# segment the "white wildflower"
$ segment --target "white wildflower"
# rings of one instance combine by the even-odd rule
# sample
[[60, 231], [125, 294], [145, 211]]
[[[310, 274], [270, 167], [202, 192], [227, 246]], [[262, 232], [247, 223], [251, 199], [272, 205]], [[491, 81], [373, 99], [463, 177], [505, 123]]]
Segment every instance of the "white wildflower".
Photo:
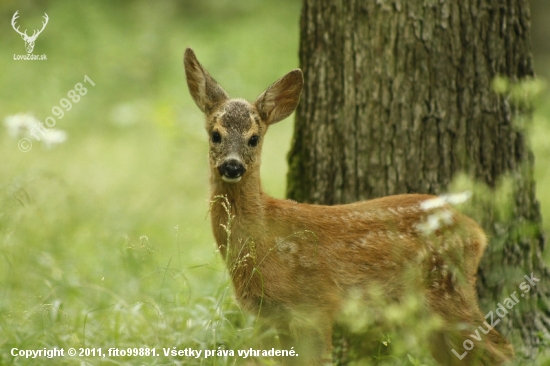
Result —
[[67, 134], [65, 131], [56, 129], [47, 129], [46, 133], [43, 136], [43, 144], [44, 144], [46, 148], [50, 148], [55, 145], [60, 144], [66, 141], [67, 139]]
[[426, 211], [435, 208], [441, 207], [445, 205], [446, 203], [445, 199], [441, 196], [426, 200], [421, 203], [421, 208]]
[[469, 190], [464, 192], [451, 194], [441, 195], [437, 197], [423, 201], [420, 205], [424, 211], [435, 210], [432, 214], [428, 215], [425, 222], [417, 223], [416, 228], [425, 235], [429, 235], [446, 226], [452, 225], [453, 221], [453, 212], [448, 208], [447, 204], [454, 205], [462, 203], [468, 200], [472, 194]]
[[451, 225], [453, 222], [453, 213], [451, 210], [443, 209], [435, 212], [427, 217], [426, 222], [418, 223], [416, 226], [419, 231], [425, 235], [429, 235], [433, 233], [439, 229], [445, 226]]
[[4, 122], [10, 136], [14, 138], [22, 137], [27, 140], [31, 137], [38, 141], [42, 141], [45, 148], [50, 148], [55, 145], [63, 143], [67, 140], [67, 133], [64, 131], [47, 127], [44, 123], [35, 118], [31, 113], [21, 113], [19, 114], [5, 117]]
[[471, 198], [473, 192], [469, 191], [464, 191], [464, 192], [445, 195], [444, 198], [448, 203], [452, 205], [456, 205], [464, 202]]
[[425, 235], [428, 235], [436, 231], [440, 228], [440, 224], [439, 220], [436, 216], [432, 215], [429, 215], [431, 216], [428, 216], [426, 222], [423, 222], [416, 225], [417, 229], [422, 233]]
[[421, 208], [426, 211], [436, 208], [442, 207], [446, 204], [456, 205], [462, 203], [466, 201], [471, 197], [472, 193], [471, 191], [466, 191], [464, 192], [451, 194], [441, 195], [437, 197], [423, 201], [421, 204]]
[[4, 122], [10, 136], [16, 138], [22, 136], [27, 136], [30, 130], [34, 128], [34, 127], [41, 122], [31, 114], [27, 113], [18, 113], [20, 114], [5, 117]]

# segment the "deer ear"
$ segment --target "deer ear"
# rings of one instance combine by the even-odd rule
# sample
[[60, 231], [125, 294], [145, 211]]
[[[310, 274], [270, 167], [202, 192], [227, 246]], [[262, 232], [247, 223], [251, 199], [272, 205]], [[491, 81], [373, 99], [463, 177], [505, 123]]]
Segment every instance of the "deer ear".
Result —
[[303, 77], [301, 69], [295, 69], [290, 72], [274, 83], [263, 92], [256, 100], [254, 104], [259, 112], [262, 119], [268, 124], [273, 124], [289, 116], [296, 108], [298, 104], [303, 85]]
[[191, 48], [187, 48], [184, 55], [184, 66], [186, 74], [188, 88], [193, 99], [201, 111], [207, 114], [210, 113], [217, 105], [230, 98], [223, 89], [210, 75], [202, 66], [197, 59], [194, 52]]

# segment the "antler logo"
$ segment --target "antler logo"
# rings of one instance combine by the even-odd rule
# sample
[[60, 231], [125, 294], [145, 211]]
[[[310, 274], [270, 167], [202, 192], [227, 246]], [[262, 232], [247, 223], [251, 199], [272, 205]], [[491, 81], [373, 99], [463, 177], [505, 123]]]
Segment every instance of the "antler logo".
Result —
[[45, 21], [42, 24], [42, 29], [38, 30], [34, 30], [32, 36], [28, 36], [26, 32], [27, 30], [23, 32], [19, 31], [19, 26], [16, 27], [16, 20], [19, 16], [18, 15], [18, 11], [16, 11], [12, 18], [11, 24], [14, 30], [19, 34], [20, 34], [25, 43], [25, 47], [28, 54], [32, 53], [35, 43], [37, 36], [43, 31], [47, 24], [49, 19], [46, 12], [44, 16]]

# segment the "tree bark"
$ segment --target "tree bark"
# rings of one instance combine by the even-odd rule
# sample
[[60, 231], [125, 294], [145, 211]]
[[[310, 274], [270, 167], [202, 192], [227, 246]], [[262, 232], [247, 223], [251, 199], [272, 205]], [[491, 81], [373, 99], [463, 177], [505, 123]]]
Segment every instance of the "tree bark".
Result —
[[[324, 204], [339, 204], [388, 195], [413, 192], [437, 194], [445, 192], [459, 173], [464, 173], [495, 191], [504, 180], [510, 188], [507, 214], [495, 203], [478, 204], [474, 193], [475, 218], [485, 227], [491, 242], [479, 269], [478, 292], [483, 313], [493, 310], [531, 274], [541, 280], [501, 322], [499, 330], [513, 341], [517, 353], [533, 357], [544, 338], [550, 338], [550, 274], [542, 259], [544, 240], [532, 171], [534, 160], [523, 131], [514, 121], [516, 116], [527, 113], [508, 96], [495, 93], [491, 86], [494, 78], [500, 74], [514, 83], [534, 76], [529, 41], [530, 16], [527, 0], [394, 0], [380, 1], [304, 0], [301, 21], [300, 65], [304, 73], [305, 85], [296, 115], [294, 136], [289, 157], [287, 196], [297, 201]], [[502, 201], [498, 192], [493, 201]]]

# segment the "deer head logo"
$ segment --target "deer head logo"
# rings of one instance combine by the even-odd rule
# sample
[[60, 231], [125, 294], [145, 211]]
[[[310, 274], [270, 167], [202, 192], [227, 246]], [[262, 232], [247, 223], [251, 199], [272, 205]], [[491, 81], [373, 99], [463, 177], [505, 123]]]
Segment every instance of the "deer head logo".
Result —
[[16, 20], [19, 16], [18, 15], [18, 11], [16, 11], [12, 18], [11, 24], [14, 30], [19, 34], [20, 34], [25, 43], [25, 47], [28, 54], [32, 53], [33, 49], [34, 49], [35, 41], [39, 34], [43, 31], [47, 24], [49, 19], [45, 12], [44, 18], [45, 20], [42, 24], [42, 29], [38, 30], [34, 30], [32, 36], [28, 36], [26, 32], [27, 30], [23, 32], [19, 31], [19, 26], [16, 27]]

